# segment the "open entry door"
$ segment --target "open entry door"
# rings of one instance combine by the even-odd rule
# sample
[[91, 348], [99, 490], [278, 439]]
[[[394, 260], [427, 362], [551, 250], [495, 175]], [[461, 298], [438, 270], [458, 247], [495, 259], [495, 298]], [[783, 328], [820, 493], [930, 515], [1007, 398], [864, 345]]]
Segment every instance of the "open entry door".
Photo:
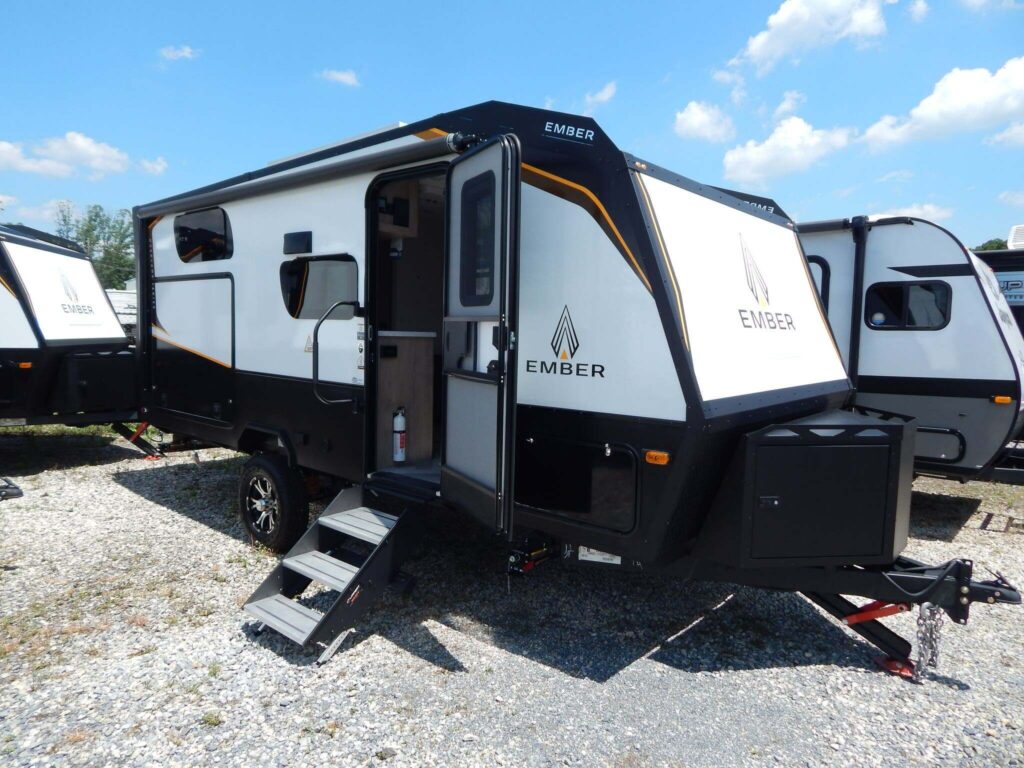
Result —
[[500, 531], [511, 531], [515, 382], [516, 299], [520, 187], [520, 146], [515, 135], [503, 135], [483, 143], [452, 163], [447, 182], [445, 310], [443, 337], [443, 378], [444, 434], [442, 457], [442, 496]]

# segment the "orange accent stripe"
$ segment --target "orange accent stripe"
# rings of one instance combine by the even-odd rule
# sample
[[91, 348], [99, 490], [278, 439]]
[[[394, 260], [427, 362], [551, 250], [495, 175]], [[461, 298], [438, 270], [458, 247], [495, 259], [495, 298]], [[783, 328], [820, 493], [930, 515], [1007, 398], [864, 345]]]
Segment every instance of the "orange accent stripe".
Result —
[[172, 346], [200, 357], [214, 363], [226, 368], [231, 369], [231, 365], [186, 346], [159, 335], [153, 333], [154, 337]]
[[1, 276], [0, 278], [0, 283], [11, 295], [16, 297], [16, 295], [12, 288], [8, 284]]
[[625, 251], [638, 275], [650, 292], [652, 289], [651, 284], [606, 209], [601, 202], [589, 189], [569, 180], [529, 164], [522, 163], [523, 168], [556, 182], [565, 185], [582, 193], [595, 205], [616, 237], [620, 245]]
[[637, 172], [637, 179], [655, 231], [662, 257], [669, 275], [676, 301], [685, 344], [689, 348], [687, 329], [681, 299], [681, 295], [676, 276], [667, 252], [659, 224], [641, 174]]
[[147, 229], [150, 231], [162, 220], [163, 216], [157, 216], [147, 225]]
[[416, 133], [415, 136], [422, 139], [426, 140], [438, 138], [446, 136], [447, 132], [437, 128], [431, 128]]

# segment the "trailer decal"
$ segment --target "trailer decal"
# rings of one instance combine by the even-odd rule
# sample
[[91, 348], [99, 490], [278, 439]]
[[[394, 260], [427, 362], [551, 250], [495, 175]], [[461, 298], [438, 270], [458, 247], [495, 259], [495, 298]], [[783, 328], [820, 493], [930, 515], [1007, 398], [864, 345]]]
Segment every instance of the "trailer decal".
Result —
[[526, 163], [522, 163], [522, 181], [526, 183], [580, 206], [592, 216], [616, 245], [619, 251], [627, 258], [636, 274], [644, 284], [648, 291], [652, 290], [649, 280], [605, 207], [593, 192], [582, 185]]
[[155, 332], [151, 335], [157, 340], [181, 350], [189, 353], [226, 368], [233, 368], [230, 364], [215, 358], [184, 345], [171, 340]]

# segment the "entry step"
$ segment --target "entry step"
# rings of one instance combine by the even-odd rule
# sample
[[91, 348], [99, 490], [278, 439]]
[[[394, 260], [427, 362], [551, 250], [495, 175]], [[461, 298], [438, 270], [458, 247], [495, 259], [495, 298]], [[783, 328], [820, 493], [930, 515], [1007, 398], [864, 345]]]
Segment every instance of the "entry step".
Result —
[[319, 551], [310, 551], [300, 555], [286, 557], [283, 562], [285, 567], [339, 592], [343, 592], [358, 571], [357, 567]]
[[319, 524], [371, 544], [376, 545], [381, 542], [394, 526], [398, 518], [392, 515], [365, 507], [355, 509], [323, 516], [319, 518]]
[[276, 594], [244, 605], [246, 611], [262, 622], [300, 645], [304, 645], [322, 618], [322, 614], [280, 594]]

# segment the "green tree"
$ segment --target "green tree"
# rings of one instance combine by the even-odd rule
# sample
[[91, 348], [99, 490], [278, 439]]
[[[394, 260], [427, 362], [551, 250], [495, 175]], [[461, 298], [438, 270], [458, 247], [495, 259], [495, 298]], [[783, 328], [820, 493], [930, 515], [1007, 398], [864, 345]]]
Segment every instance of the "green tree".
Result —
[[54, 215], [55, 223], [55, 234], [58, 236], [68, 240], [74, 240], [75, 232], [75, 210], [72, 202], [68, 200], [63, 200], [58, 202]]
[[995, 238], [986, 241], [983, 244], [972, 249], [974, 251], [980, 251], [1003, 250], [1007, 249], [1008, 245], [1006, 240]]
[[112, 216], [107, 217], [106, 228], [99, 258], [93, 257], [94, 265], [102, 285], [106, 288], [124, 289], [126, 281], [135, 275], [135, 265], [133, 245], [133, 233], [130, 211], [122, 209]]

